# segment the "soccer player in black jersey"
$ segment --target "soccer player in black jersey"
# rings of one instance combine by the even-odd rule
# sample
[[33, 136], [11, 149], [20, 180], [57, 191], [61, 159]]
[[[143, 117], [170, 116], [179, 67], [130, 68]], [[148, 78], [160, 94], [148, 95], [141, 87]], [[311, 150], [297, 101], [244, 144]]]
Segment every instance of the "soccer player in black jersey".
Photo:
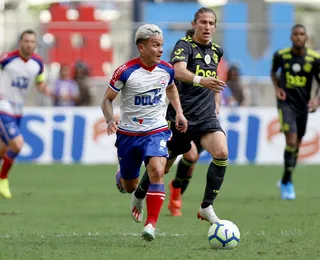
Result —
[[[292, 47], [279, 50], [274, 54], [273, 59], [271, 73], [271, 77], [276, 93], [279, 116], [279, 120], [281, 125], [281, 131], [285, 133], [286, 145], [284, 155], [284, 173], [279, 185], [282, 200], [294, 200], [296, 197], [294, 187], [292, 180], [292, 174], [297, 162], [299, 147], [306, 130], [308, 116], [308, 112], [314, 112], [317, 108], [319, 97], [319, 87], [318, 87], [316, 96], [311, 100], [311, 93], [313, 76], [320, 85], [320, 54], [310, 49], [305, 46], [307, 39], [307, 34], [305, 26], [301, 24], [297, 24], [292, 27], [291, 34]], [[276, 74], [280, 68], [280, 77]]]
[[[192, 141], [196, 144], [200, 145], [212, 155], [213, 159], [209, 166], [207, 173], [207, 181], [203, 199], [198, 214], [198, 218], [206, 220], [212, 224], [219, 219], [215, 213], [213, 207], [213, 203], [218, 193], [223, 182], [227, 164], [228, 151], [226, 137], [216, 116], [216, 103], [220, 103], [220, 92], [224, 89], [225, 83], [217, 78], [217, 66], [223, 54], [222, 47], [210, 41], [216, 28], [216, 15], [212, 9], [208, 8], [201, 8], [195, 13], [192, 25], [195, 30], [193, 37], [184, 37], [177, 42], [172, 52], [171, 61], [175, 70], [175, 77], [184, 113], [188, 121], [189, 128], [185, 134], [180, 134], [173, 129], [175, 117], [175, 113], [172, 109], [172, 105], [170, 103], [167, 112], [167, 119], [169, 120], [173, 134], [171, 141], [167, 144], [172, 156], [167, 163], [166, 170], [169, 170], [177, 155], [186, 153], [190, 150]], [[137, 199], [143, 199], [148, 188], [148, 178], [145, 174], [134, 194]], [[172, 182], [173, 187], [181, 190], [182, 183], [181, 179], [176, 182]]]

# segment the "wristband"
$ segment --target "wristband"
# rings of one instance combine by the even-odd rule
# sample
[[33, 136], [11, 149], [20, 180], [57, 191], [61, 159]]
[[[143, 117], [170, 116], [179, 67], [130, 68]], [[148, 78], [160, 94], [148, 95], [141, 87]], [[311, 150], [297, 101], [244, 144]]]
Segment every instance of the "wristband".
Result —
[[196, 76], [198, 75], [194, 76], [193, 81], [193, 83], [198, 84], [200, 84], [200, 80], [203, 78], [200, 76]]

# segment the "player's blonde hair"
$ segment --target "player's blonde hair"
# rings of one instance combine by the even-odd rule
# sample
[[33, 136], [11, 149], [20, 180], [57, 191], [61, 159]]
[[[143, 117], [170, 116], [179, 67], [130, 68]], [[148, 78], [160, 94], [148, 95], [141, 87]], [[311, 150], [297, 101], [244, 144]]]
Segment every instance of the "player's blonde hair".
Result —
[[153, 24], [146, 24], [141, 26], [140, 26], [137, 31], [135, 35], [135, 41], [137, 45], [139, 44], [141, 40], [146, 40], [153, 36], [159, 35], [162, 36], [162, 31], [157, 25]]

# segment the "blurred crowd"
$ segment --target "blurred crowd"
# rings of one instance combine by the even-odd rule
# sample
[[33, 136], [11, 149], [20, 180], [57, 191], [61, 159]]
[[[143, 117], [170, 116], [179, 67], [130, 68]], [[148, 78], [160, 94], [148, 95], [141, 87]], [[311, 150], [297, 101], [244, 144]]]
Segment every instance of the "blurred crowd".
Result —
[[75, 63], [74, 68], [66, 64], [61, 64], [59, 73], [57, 79], [51, 84], [52, 94], [52, 104], [55, 106], [89, 106], [94, 105], [93, 103], [95, 92], [90, 80], [90, 74], [88, 66], [84, 62], [80, 61]]
[[250, 98], [250, 92], [248, 88], [241, 82], [241, 72], [237, 65], [232, 65], [228, 68], [226, 78], [226, 86], [222, 93], [222, 105], [224, 106], [228, 106], [232, 107], [237, 106], [249, 106], [251, 105]]
[[[53, 93], [51, 105], [56, 106], [91, 106], [98, 105], [94, 101], [96, 97], [96, 85], [94, 82], [94, 78], [91, 77], [89, 69], [85, 62], [81, 61], [77, 61], [73, 67], [67, 64], [61, 64], [59, 72], [56, 79], [50, 84]], [[226, 82], [226, 86], [222, 94], [222, 106], [230, 107], [243, 106], [248, 106], [252, 105], [251, 100], [251, 94], [249, 89], [241, 80], [241, 69], [236, 65], [229, 65], [231, 66], [226, 66], [221, 77]], [[105, 86], [108, 84], [105, 81]]]

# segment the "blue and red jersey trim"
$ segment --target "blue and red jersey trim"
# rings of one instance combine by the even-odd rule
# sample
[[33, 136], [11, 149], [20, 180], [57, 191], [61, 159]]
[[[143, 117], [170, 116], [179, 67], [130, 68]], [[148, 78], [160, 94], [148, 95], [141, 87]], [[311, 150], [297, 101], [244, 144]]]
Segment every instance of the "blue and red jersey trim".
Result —
[[124, 129], [118, 128], [118, 130], [117, 132], [124, 135], [135, 136], [146, 136], [161, 132], [168, 130], [168, 126], [166, 125], [164, 126], [163, 126], [150, 130], [146, 132], [142, 132], [130, 131]]

